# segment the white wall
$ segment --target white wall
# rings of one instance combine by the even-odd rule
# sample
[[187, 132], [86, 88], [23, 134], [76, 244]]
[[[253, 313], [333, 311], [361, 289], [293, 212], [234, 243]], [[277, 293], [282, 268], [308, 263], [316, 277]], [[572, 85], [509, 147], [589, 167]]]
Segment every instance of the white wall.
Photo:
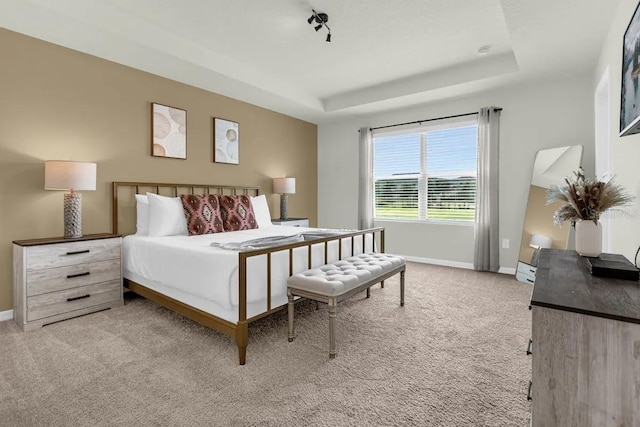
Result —
[[637, 249], [640, 244], [640, 219], [639, 215], [640, 185], [640, 135], [619, 137], [620, 97], [621, 92], [622, 48], [624, 33], [638, 4], [637, 0], [621, 0], [608, 36], [604, 43], [598, 65], [593, 76], [592, 85], [592, 93], [594, 93], [603, 74], [608, 66], [611, 78], [611, 127], [610, 131], [611, 139], [611, 169], [617, 180], [622, 185], [632, 194], [636, 196], [636, 201], [634, 205], [629, 211], [629, 216], [616, 215], [611, 218], [611, 244], [612, 252], [622, 254], [633, 261]]
[[[501, 121], [500, 174], [500, 237], [511, 241], [510, 249], [501, 249], [501, 267], [512, 268], [516, 266], [534, 156], [537, 150], [577, 144], [584, 145], [583, 166], [587, 172], [592, 174], [594, 169], [593, 88], [591, 75], [576, 76], [502, 88], [461, 98], [378, 114], [350, 118], [318, 125], [318, 226], [323, 227], [357, 227], [358, 163], [358, 127], [372, 127], [475, 111], [484, 106], [503, 107]], [[473, 226], [381, 222], [387, 229], [387, 250], [409, 256], [434, 259], [458, 263], [473, 263]]]

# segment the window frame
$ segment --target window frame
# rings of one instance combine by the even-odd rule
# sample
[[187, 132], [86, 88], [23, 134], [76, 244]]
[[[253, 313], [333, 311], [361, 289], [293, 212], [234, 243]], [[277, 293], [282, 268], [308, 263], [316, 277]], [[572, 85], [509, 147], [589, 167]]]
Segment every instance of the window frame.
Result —
[[[461, 174], [457, 172], [447, 172], [429, 175], [426, 171], [428, 159], [426, 158], [427, 144], [426, 133], [434, 131], [457, 128], [475, 127], [477, 131], [478, 123], [477, 119], [458, 118], [454, 120], [447, 119], [435, 124], [430, 122], [428, 123], [401, 127], [391, 130], [379, 132], [374, 131], [372, 135], [372, 159], [373, 163], [371, 174], [373, 219], [377, 222], [426, 224], [445, 225], [471, 226], [475, 225], [475, 211], [473, 220], [437, 219], [428, 218], [428, 179]], [[375, 177], [375, 139], [406, 134], [420, 134], [420, 172], [416, 174], [407, 174]], [[376, 217], [376, 182], [380, 180], [395, 180], [413, 178], [418, 178], [418, 218], [382, 217]], [[476, 180], [476, 192], [473, 200], [477, 200], [477, 153], [478, 141], [476, 136], [476, 168], [473, 175]], [[425, 190], [421, 191], [423, 185]]]

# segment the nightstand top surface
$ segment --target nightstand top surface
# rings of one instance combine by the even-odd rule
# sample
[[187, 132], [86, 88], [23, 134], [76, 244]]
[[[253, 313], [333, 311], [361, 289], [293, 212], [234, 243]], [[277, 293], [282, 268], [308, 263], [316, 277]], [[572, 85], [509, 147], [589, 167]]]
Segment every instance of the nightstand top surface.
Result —
[[122, 237], [118, 234], [106, 233], [99, 233], [97, 234], [91, 234], [83, 235], [82, 237], [69, 239], [62, 237], [43, 238], [37, 239], [19, 240], [13, 241], [13, 245], [14, 244], [21, 246], [35, 246], [51, 244], [66, 243], [82, 241], [96, 240], [113, 238]]
[[286, 219], [278, 218], [273, 218], [272, 221], [283, 222], [294, 221], [307, 220], [310, 218], [291, 218], [291, 217]]

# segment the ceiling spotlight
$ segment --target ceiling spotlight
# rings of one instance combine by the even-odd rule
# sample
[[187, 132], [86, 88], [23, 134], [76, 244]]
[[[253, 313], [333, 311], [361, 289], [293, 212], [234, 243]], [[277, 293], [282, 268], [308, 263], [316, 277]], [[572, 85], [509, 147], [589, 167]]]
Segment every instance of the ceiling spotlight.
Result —
[[317, 24], [314, 28], [316, 32], [325, 27], [328, 32], [326, 42], [330, 42], [331, 40], [330, 28], [328, 27], [327, 23], [329, 19], [327, 13], [319, 13], [312, 9], [312, 13], [313, 13], [311, 17], [307, 19], [308, 24], [313, 24], [314, 22]]

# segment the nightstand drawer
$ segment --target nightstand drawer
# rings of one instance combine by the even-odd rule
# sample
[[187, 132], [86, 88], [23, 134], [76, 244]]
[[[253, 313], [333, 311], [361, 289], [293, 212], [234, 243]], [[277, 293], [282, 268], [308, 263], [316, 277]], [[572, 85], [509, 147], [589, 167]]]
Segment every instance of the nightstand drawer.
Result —
[[84, 263], [100, 261], [111, 259], [120, 259], [121, 238], [109, 239], [92, 240], [36, 246], [26, 247], [26, 267], [27, 271], [66, 266]]
[[536, 274], [537, 267], [521, 262], [518, 262], [517, 270], [516, 275], [517, 279], [523, 282], [532, 284], [535, 282]]
[[121, 276], [121, 266], [119, 258], [101, 261], [54, 268], [27, 271], [26, 275], [27, 289], [27, 297], [93, 284], [115, 280], [119, 280]]
[[122, 287], [119, 279], [114, 281], [101, 283], [78, 287], [72, 289], [38, 295], [27, 298], [27, 321], [32, 321], [70, 312], [77, 310], [118, 300], [122, 298]]

